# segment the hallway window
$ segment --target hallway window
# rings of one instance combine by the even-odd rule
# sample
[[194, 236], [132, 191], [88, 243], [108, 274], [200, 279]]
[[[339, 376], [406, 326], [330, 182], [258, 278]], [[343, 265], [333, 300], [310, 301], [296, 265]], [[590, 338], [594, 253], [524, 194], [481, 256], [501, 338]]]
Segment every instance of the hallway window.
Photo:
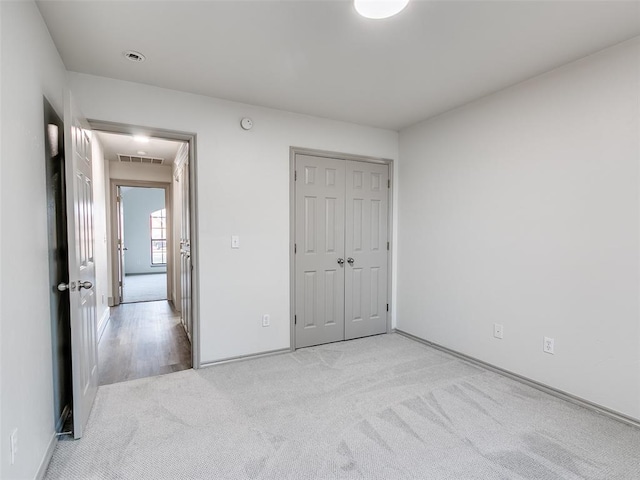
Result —
[[151, 235], [151, 265], [166, 265], [166, 209], [162, 209], [151, 213], [150, 217]]

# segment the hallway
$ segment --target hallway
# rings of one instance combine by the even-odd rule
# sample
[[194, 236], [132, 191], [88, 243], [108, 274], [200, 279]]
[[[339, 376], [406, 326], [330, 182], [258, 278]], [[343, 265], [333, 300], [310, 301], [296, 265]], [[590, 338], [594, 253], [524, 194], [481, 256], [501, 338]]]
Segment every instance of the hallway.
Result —
[[167, 301], [121, 304], [112, 309], [111, 317], [99, 342], [99, 384], [104, 385], [174, 372], [191, 368], [191, 345], [181, 324], [179, 314], [175, 312]]

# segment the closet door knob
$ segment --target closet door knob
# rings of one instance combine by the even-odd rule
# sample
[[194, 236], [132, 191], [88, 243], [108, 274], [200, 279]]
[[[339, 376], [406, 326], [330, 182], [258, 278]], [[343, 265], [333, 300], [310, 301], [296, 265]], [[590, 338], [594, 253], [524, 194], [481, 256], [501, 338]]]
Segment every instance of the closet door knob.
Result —
[[353, 265], [355, 261], [352, 257], [348, 257], [347, 261], [351, 267], [352, 265], [353, 267]]

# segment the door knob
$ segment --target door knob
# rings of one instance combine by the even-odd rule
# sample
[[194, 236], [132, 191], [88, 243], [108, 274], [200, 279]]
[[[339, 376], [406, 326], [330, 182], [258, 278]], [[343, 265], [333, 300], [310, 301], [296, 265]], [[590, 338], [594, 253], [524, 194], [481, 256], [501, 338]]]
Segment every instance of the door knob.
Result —
[[84, 288], [86, 289], [90, 289], [94, 286], [93, 285], [91, 282], [87, 281], [83, 282], [78, 282], [78, 288], [80, 289]]
[[339, 258], [338, 257], [337, 262], [340, 266], [343, 266], [344, 262], [344, 259], [343, 258]]
[[57, 285], [57, 290], [61, 292], [68, 290], [74, 291], [75, 289], [75, 282], [72, 282], [69, 284], [62, 282]]
[[352, 265], [353, 267], [353, 265], [355, 261], [352, 257], [348, 257], [347, 261], [351, 267]]

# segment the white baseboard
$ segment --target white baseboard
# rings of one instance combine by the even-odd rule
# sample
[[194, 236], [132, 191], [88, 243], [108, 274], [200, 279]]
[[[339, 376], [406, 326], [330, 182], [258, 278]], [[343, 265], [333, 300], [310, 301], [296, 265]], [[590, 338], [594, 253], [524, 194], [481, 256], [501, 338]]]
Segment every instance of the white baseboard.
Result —
[[57, 445], [58, 439], [57, 434], [54, 432], [50, 441], [47, 449], [36, 474], [35, 480], [41, 480], [43, 479]]

